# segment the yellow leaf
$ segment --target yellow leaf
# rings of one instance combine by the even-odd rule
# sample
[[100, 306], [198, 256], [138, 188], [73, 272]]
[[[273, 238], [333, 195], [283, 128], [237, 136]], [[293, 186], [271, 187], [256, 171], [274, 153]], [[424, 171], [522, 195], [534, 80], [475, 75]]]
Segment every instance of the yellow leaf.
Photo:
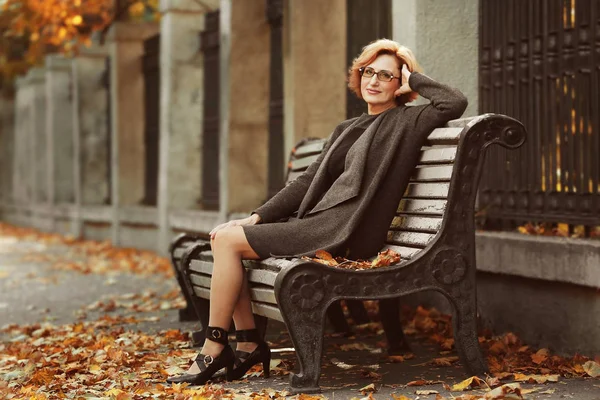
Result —
[[73, 25], [78, 26], [79, 24], [80, 26], [83, 21], [81, 15], [77, 15], [73, 17], [71, 21]]
[[522, 399], [521, 392], [521, 386], [517, 383], [509, 383], [511, 384], [506, 384], [495, 389], [487, 393], [484, 398], [485, 400], [508, 399]]
[[542, 384], [548, 382], [558, 382], [559, 375], [528, 375], [515, 373], [514, 378], [516, 381]]
[[463, 391], [469, 389], [473, 387], [482, 385], [485, 382], [477, 376], [473, 376], [459, 383], [452, 386], [451, 390], [454, 391]]
[[595, 378], [600, 376], [600, 366], [597, 362], [589, 360], [584, 365], [583, 363], [583, 368], [588, 375]]
[[91, 365], [89, 369], [89, 372], [96, 375], [96, 374], [100, 374], [102, 372], [102, 368], [98, 365], [94, 365], [96, 364], [92, 365]]
[[376, 390], [375, 385], [372, 383], [368, 385], [363, 387], [360, 389], [358, 390], [360, 391], [364, 394], [366, 394], [366, 392], [375, 392]]

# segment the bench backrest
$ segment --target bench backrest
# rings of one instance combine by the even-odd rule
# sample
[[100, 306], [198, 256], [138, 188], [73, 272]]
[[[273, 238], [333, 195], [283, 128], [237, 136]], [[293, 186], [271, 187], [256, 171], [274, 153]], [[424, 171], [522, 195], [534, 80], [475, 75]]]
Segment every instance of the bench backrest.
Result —
[[[403, 259], [410, 259], [427, 246], [441, 228], [449, 193], [451, 178], [461, 132], [469, 119], [453, 121], [450, 126], [435, 129], [429, 136], [426, 145], [422, 147], [419, 163], [411, 177], [410, 182], [398, 207], [397, 213], [389, 229], [385, 248], [389, 248], [399, 253]], [[314, 160], [318, 157], [326, 143], [326, 139], [304, 139], [292, 151], [288, 165], [287, 183], [289, 183], [303, 173]]]

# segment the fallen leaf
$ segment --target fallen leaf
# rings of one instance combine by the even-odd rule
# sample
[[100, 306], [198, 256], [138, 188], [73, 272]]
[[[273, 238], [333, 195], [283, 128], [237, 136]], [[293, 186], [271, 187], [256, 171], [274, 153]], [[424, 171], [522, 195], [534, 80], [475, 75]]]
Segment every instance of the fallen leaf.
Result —
[[412, 381], [407, 383], [407, 386], [422, 386], [438, 384], [442, 384], [444, 382], [437, 380], [439, 381], [425, 380], [415, 380], [417, 381]]
[[473, 376], [457, 384], [453, 385], [451, 390], [454, 391], [462, 391], [473, 388], [473, 387], [482, 386], [482, 384], [485, 384], [483, 380], [476, 376]]
[[559, 376], [558, 374], [550, 375], [536, 375], [534, 374], [530, 375], [520, 374], [516, 373], [518, 374], [514, 374], [514, 380], [521, 382], [535, 383], [542, 384], [548, 382], [558, 382]]
[[556, 390], [557, 389], [549, 389], [539, 392], [539, 394], [554, 394]]
[[415, 394], [420, 395], [424, 395], [439, 394], [439, 392], [435, 390], [417, 390], [416, 389]]
[[522, 399], [521, 390], [521, 386], [517, 383], [509, 383], [494, 389], [491, 391], [485, 394], [484, 398], [485, 400], [514, 399]]
[[397, 395], [393, 393], [391, 395], [394, 400], [413, 400], [403, 395]]
[[409, 354], [403, 355], [391, 355], [387, 357], [388, 359], [389, 360], [396, 363], [399, 362], [403, 362], [407, 360], [412, 359], [415, 357], [414, 354], [410, 353]]
[[368, 391], [369, 392], [376, 392], [376, 389], [374, 384], [372, 383], [359, 389], [360, 392], [364, 395], [366, 395]]
[[590, 360], [583, 364], [583, 368], [588, 375], [594, 378], [599, 377], [600, 375], [600, 366], [597, 362], [593, 361]]
[[438, 366], [451, 366], [452, 364], [453, 363], [458, 361], [459, 360], [458, 356], [451, 356], [453, 357], [434, 358], [436, 359], [432, 360], [431, 364]]
[[547, 360], [549, 355], [549, 350], [544, 348], [539, 350], [536, 353], [531, 356], [532, 361], [536, 364], [541, 364]]

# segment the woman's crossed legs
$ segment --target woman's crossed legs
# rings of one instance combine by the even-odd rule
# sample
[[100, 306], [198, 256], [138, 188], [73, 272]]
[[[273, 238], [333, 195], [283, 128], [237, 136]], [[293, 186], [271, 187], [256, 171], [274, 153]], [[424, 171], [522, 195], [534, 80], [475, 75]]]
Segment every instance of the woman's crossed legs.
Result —
[[[210, 301], [209, 326], [218, 327], [228, 331], [232, 316], [237, 330], [244, 330], [256, 328], [252, 311], [249, 287], [245, 270], [242, 264], [242, 259], [256, 259], [260, 258], [250, 246], [247, 240], [242, 226], [233, 226], [219, 230], [211, 241], [213, 260], [213, 268], [210, 292]], [[205, 340], [201, 353], [215, 357], [220, 354], [224, 346], [211, 340]], [[252, 342], [237, 343], [237, 350], [252, 352], [258, 344]], [[188, 372], [193, 374], [201, 372], [194, 362]]]

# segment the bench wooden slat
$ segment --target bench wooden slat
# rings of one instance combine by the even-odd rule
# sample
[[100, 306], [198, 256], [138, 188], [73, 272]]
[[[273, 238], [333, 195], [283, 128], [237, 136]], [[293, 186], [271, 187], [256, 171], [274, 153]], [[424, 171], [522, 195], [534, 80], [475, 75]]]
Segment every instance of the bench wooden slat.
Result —
[[251, 287], [250, 290], [251, 300], [263, 303], [277, 304], [274, 292], [272, 288]]
[[[278, 273], [270, 270], [248, 269], [248, 279], [250, 282], [254, 282], [267, 285], [274, 286], [275, 280]], [[211, 275], [212, 273], [212, 263], [202, 260], [197, 260], [193, 259], [190, 263], [189, 269], [194, 272], [202, 274]]]
[[419, 232], [401, 231], [388, 231], [386, 243], [395, 244], [407, 246], [411, 246], [423, 248], [435, 237], [435, 234], [423, 233]]
[[288, 165], [291, 171], [293, 172], [306, 170], [310, 164], [311, 164], [318, 158], [319, 154], [315, 154], [317, 155], [314, 155], [290, 161], [289, 165]]
[[403, 197], [408, 198], [417, 198], [440, 199], [446, 199], [448, 195], [449, 191], [449, 182], [440, 182], [438, 183], [409, 183]]
[[[436, 148], [428, 148], [421, 151], [419, 162], [420, 165], [443, 164], [453, 163], [455, 159], [457, 148], [455, 147], [440, 147]], [[307, 169], [310, 164], [318, 158], [319, 154], [318, 153], [311, 156], [300, 158], [290, 161], [289, 166], [291, 172], [303, 171]]]
[[443, 128], [437, 128], [428, 136], [427, 143], [433, 145], [449, 145], [447, 144], [455, 145], [458, 143], [463, 127], [445, 127]]
[[429, 166], [417, 167], [411, 177], [411, 182], [449, 182], [452, 174], [453, 166], [451, 165], [444, 165], [442, 166]]
[[436, 233], [440, 228], [443, 220], [442, 218], [414, 216], [410, 215], [399, 215], [394, 218], [390, 227], [391, 229], [396, 230], [404, 230], [421, 232], [432, 233]]
[[197, 243], [194, 241], [188, 241], [190, 242], [185, 242], [183, 243], [179, 246], [174, 249], [173, 254], [173, 255], [176, 260], [180, 260], [183, 255], [184, 252], [190, 247]]
[[262, 260], [244, 260], [243, 263], [246, 268], [251, 269], [268, 269], [273, 271], [278, 272], [285, 267], [296, 261], [298, 259], [290, 259], [292, 260], [273, 258], [273, 257]]
[[211, 285], [211, 275], [195, 274], [190, 274], [190, 279], [193, 285], [196, 286], [204, 287], [205, 288], [210, 289]]
[[422, 150], [419, 162], [420, 165], [437, 164], [449, 164], [455, 161], [457, 151], [457, 147], [453, 146], [448, 147], [437, 147], [429, 148]]
[[[284, 322], [279, 310], [276, 306], [265, 304], [267, 303], [252, 302], [252, 309], [254, 314], [261, 315], [266, 317], [270, 319], [274, 319], [279, 321]], [[194, 286], [194, 292], [198, 297], [208, 299], [210, 295], [210, 290], [205, 288]]]
[[381, 251], [385, 250], [390, 249], [394, 251], [400, 255], [402, 259], [410, 260], [412, 258], [418, 253], [422, 250], [420, 249], [411, 247], [407, 247], [394, 244], [389, 244], [389, 243], [385, 245], [384, 246]]
[[321, 140], [308, 143], [296, 148], [296, 151], [293, 153], [295, 158], [299, 158], [316, 153], [320, 153], [323, 149], [326, 143], [326, 138]]
[[264, 303], [252, 302], [252, 309], [253, 313], [259, 315], [282, 322], [284, 322], [283, 318], [282, 318], [280, 310], [275, 306], [269, 305]]
[[[263, 287], [259, 286], [250, 288], [251, 300], [266, 303], [277, 304], [273, 288], [267, 286]], [[210, 292], [211, 276], [207, 275], [191, 274], [190, 279], [195, 288], [199, 288], [206, 289], [206, 295], [209, 296]], [[207, 296], [206, 299], [210, 299]]]
[[404, 199], [400, 201], [397, 212], [403, 214], [433, 215], [442, 216], [446, 206], [447, 200]]

